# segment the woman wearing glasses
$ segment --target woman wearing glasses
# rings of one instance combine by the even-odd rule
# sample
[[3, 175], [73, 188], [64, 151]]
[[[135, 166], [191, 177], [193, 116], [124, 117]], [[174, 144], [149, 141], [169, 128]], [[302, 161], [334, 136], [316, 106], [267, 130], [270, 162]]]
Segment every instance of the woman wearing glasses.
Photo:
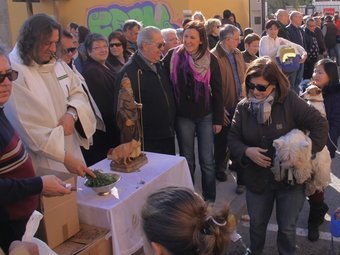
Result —
[[116, 73], [118, 73], [130, 57], [132, 53], [127, 49], [127, 41], [122, 33], [118, 31], [114, 31], [109, 35], [108, 39], [109, 43], [109, 55], [107, 60], [109, 64], [111, 64]]
[[204, 25], [208, 36], [209, 48], [209, 49], [213, 49], [215, 47], [219, 40], [219, 36], [220, 32], [221, 22], [219, 19], [211, 18], [207, 20]]
[[119, 144], [119, 133], [115, 123], [114, 102], [114, 96], [116, 92], [114, 88], [114, 85], [116, 77], [116, 73], [111, 65], [107, 61], [109, 53], [109, 45], [107, 40], [104, 36], [94, 33], [89, 35], [88, 35], [85, 41], [85, 46], [87, 54], [87, 59], [84, 64], [83, 75], [87, 85], [93, 98], [96, 103], [101, 114], [105, 125], [105, 131], [99, 130], [97, 129], [93, 137], [93, 144], [89, 150], [83, 150], [83, 154], [86, 161], [87, 165], [91, 165], [105, 158], [108, 150], [113, 147]]
[[310, 107], [289, 88], [289, 81], [274, 61], [268, 57], [262, 57], [253, 61], [248, 68], [245, 75], [246, 90], [247, 96], [237, 106], [229, 134], [229, 144], [231, 152], [244, 166], [244, 180], [247, 188], [246, 197], [247, 206], [250, 217], [250, 242], [251, 254], [261, 254], [264, 247], [267, 224], [271, 216], [272, 210], [275, 202], [278, 226], [277, 245], [280, 254], [295, 254], [295, 233], [298, 216], [305, 200], [304, 185], [288, 185], [287, 181], [278, 182], [274, 180], [273, 174], [270, 169], [273, 164], [274, 150], [272, 144], [274, 140], [294, 129], [309, 130], [312, 143], [312, 154], [320, 151], [325, 145], [327, 140], [328, 124], [316, 109]]
[[198, 144], [199, 160], [202, 173], [202, 187], [204, 200], [214, 203], [216, 195], [215, 169], [213, 153], [214, 135], [220, 132], [222, 128], [224, 113], [222, 98], [221, 74], [216, 57], [208, 51], [208, 44], [207, 35], [203, 23], [196, 21], [191, 21], [184, 27], [183, 44], [169, 51], [164, 60], [165, 64], [170, 75], [174, 91], [176, 106], [176, 132], [181, 156], [186, 157], [194, 181], [195, 161], [194, 142], [196, 133]]
[[63, 182], [57, 177], [52, 175], [42, 176], [35, 176], [35, 172], [33, 166], [32, 161], [25, 148], [22, 141], [8, 120], [4, 112], [5, 103], [9, 100], [12, 90], [12, 82], [18, 78], [18, 72], [12, 69], [4, 49], [0, 45], [0, 142], [0, 235], [0, 254], [2, 254], [2, 249], [7, 255], [11, 242], [17, 240], [21, 240], [26, 228], [27, 222], [33, 211], [37, 209], [39, 203], [39, 199], [38, 195], [41, 193], [46, 196], [59, 196], [71, 193], [69, 189], [65, 188]]

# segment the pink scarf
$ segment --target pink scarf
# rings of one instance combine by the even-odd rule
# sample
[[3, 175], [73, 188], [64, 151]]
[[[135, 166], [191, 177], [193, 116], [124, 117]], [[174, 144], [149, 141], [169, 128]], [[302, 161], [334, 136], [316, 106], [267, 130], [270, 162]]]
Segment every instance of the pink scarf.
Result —
[[[194, 96], [195, 102], [199, 101], [200, 96], [204, 97], [205, 104], [208, 108], [210, 101], [211, 90], [210, 83], [210, 78], [211, 74], [210, 67], [210, 54], [208, 50], [205, 55], [199, 59], [195, 60], [188, 53], [184, 48], [183, 50], [183, 45], [181, 45], [174, 49], [171, 59], [170, 70], [170, 78], [172, 82], [174, 89], [174, 94], [178, 103], [179, 99], [179, 95], [180, 87], [185, 85], [188, 81], [188, 77], [193, 77], [194, 87]], [[179, 84], [178, 80], [178, 76], [181, 71], [183, 74], [184, 80], [184, 84]]]

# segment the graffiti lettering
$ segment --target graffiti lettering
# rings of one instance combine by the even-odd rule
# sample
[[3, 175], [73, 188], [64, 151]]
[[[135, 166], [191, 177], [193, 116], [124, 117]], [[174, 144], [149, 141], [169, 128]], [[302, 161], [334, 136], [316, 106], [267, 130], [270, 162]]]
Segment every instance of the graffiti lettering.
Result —
[[107, 36], [114, 30], [122, 28], [122, 24], [128, 19], [134, 19], [142, 22], [145, 27], [150, 25], [155, 26], [161, 29], [170, 27], [177, 28], [178, 26], [175, 22], [171, 22], [170, 12], [168, 7], [164, 4], [157, 3], [156, 5], [151, 2], [147, 1], [142, 3], [138, 3], [134, 5], [129, 7], [121, 6], [114, 4], [107, 7], [97, 7], [89, 10], [87, 16], [87, 24], [90, 30], [93, 32], [99, 33]]

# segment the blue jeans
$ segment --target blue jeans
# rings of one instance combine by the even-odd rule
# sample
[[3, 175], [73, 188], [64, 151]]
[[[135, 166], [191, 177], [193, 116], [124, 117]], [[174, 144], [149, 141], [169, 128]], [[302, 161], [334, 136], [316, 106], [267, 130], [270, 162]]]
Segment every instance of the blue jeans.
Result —
[[299, 94], [299, 85], [301, 82], [303, 78], [304, 66], [304, 64], [300, 64], [299, 69], [296, 71], [288, 75], [288, 79], [290, 83], [292, 89], [298, 94]]
[[216, 194], [215, 172], [213, 151], [214, 143], [214, 136], [212, 126], [212, 114], [209, 114], [201, 118], [193, 118], [177, 117], [176, 122], [176, 130], [180, 153], [180, 155], [185, 157], [188, 163], [192, 178], [194, 181], [195, 163], [195, 155], [194, 146], [195, 134], [197, 135], [199, 159], [202, 175], [202, 194], [204, 199], [213, 202], [215, 202]]
[[246, 199], [248, 211], [250, 218], [250, 241], [251, 243], [250, 248], [253, 255], [257, 255], [262, 254], [265, 242], [267, 226], [273, 210], [274, 203], [276, 203], [276, 215], [278, 227], [277, 242], [278, 251], [280, 255], [291, 255], [295, 254], [296, 232], [296, 225], [299, 214], [303, 206], [305, 200], [304, 189], [303, 185], [287, 186], [276, 188], [267, 187], [266, 191], [262, 194], [254, 193], [248, 190], [246, 192]]
[[340, 66], [340, 43], [337, 43], [336, 46], [336, 53], [337, 55], [336, 54], [337, 65]]

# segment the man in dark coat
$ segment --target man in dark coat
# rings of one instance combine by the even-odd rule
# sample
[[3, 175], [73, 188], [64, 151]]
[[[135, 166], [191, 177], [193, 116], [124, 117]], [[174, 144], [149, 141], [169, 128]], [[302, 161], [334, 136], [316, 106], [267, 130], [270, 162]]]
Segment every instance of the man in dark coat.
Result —
[[[297, 11], [293, 11], [290, 15], [290, 23], [287, 27], [288, 32], [289, 30], [290, 37], [290, 41], [299, 45], [305, 48], [305, 37], [304, 32], [300, 26], [301, 26], [303, 18], [301, 13]], [[304, 64], [305, 59], [301, 59], [299, 69], [296, 71], [289, 74], [288, 78], [290, 82], [291, 86], [292, 89], [297, 93], [299, 93], [299, 85], [301, 82], [303, 78]]]
[[[160, 63], [161, 51], [164, 47], [164, 41], [160, 30], [155, 27], [149, 26], [142, 29], [138, 35], [137, 42], [138, 50], [125, 65], [119, 73], [114, 87], [118, 90], [121, 85], [122, 80], [125, 74], [130, 80], [135, 100], [143, 105], [141, 113], [141, 120], [142, 124], [141, 129], [143, 138], [142, 143], [144, 146], [143, 150], [151, 152], [170, 154], [175, 154], [174, 130], [175, 108], [173, 93], [169, 78], [166, 74], [162, 64]], [[116, 98], [115, 103], [116, 108], [118, 99]]]
[[315, 32], [316, 25], [314, 20], [312, 19], [314, 18], [308, 18], [306, 21], [306, 26], [304, 30], [305, 32], [305, 36], [306, 48], [308, 55], [307, 59], [304, 65], [304, 68], [303, 79], [310, 79], [312, 76], [314, 68], [314, 66], [318, 59], [319, 49], [319, 48]]

